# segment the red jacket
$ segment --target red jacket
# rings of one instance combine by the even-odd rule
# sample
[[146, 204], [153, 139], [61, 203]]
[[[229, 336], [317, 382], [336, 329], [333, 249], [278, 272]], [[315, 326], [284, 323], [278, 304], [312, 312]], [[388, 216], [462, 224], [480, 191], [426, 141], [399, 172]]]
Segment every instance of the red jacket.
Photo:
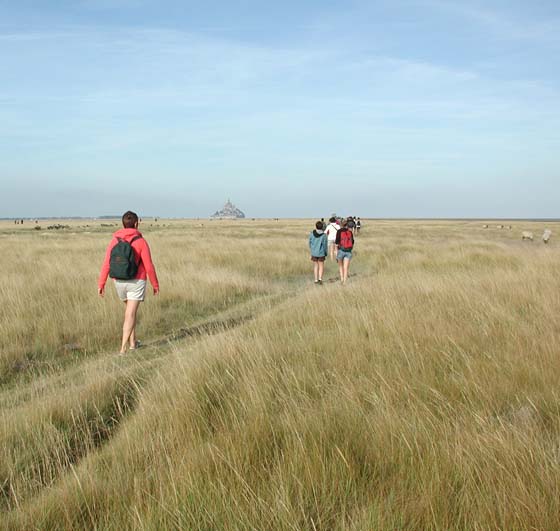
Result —
[[[155, 269], [152, 261], [149, 246], [144, 238], [140, 237], [131, 243], [133, 249], [136, 257], [139, 262], [137, 274], [134, 278], [144, 280], [148, 277], [154, 289], [159, 290], [159, 284]], [[117, 237], [130, 242], [136, 236], [143, 236], [138, 230], [133, 228], [124, 228], [115, 232], [112, 239], [107, 248], [103, 264], [101, 270], [98, 282], [98, 287], [103, 290], [108, 277], [110, 266], [110, 258], [111, 250], [118, 242]]]

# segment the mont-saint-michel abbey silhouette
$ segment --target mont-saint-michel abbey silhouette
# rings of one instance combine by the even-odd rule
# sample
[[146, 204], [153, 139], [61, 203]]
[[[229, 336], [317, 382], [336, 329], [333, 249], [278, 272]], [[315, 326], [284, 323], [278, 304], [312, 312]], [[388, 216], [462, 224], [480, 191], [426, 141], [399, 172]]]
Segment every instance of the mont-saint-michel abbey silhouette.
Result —
[[213, 219], [236, 219], [245, 218], [245, 214], [239, 209], [228, 199], [224, 206], [221, 210], [216, 211], [211, 217]]

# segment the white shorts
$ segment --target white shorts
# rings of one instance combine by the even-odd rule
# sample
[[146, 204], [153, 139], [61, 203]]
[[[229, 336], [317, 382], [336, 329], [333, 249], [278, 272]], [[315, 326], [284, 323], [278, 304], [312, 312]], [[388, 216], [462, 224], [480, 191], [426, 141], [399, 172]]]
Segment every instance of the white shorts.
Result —
[[143, 301], [145, 296], [146, 286], [146, 280], [140, 279], [132, 279], [130, 280], [115, 280], [114, 283], [118, 296], [122, 301], [131, 300]]

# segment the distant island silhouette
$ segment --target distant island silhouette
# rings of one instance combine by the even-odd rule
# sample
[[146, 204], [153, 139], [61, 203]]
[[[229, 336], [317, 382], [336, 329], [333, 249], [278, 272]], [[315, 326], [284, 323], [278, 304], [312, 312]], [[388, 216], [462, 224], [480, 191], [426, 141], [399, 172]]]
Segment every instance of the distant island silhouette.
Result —
[[211, 217], [211, 219], [238, 219], [245, 218], [245, 214], [239, 209], [228, 199], [224, 206], [221, 210], [216, 211]]

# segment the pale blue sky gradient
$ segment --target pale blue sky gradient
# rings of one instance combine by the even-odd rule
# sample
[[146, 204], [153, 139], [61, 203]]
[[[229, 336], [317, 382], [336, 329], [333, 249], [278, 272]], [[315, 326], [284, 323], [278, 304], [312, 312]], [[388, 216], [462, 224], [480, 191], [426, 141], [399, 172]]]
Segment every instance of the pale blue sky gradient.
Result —
[[436, 0], [266, 2], [114, 0], [59, 0], [0, 2], [0, 216], [95, 216], [133, 209], [145, 216], [206, 217], [222, 206], [228, 197], [251, 217], [317, 217], [337, 213], [379, 217], [560, 217], [560, 2]]

